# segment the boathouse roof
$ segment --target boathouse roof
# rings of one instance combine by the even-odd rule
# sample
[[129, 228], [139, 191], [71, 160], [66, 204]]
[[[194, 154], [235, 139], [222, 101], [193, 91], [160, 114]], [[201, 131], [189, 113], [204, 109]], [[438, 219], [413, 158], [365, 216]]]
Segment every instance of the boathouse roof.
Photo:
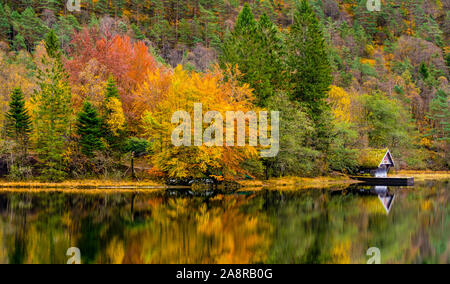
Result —
[[381, 165], [388, 165], [393, 167], [395, 164], [389, 149], [364, 149], [360, 151], [360, 153], [358, 161], [359, 165], [361, 168], [372, 169], [377, 169], [381, 167]]

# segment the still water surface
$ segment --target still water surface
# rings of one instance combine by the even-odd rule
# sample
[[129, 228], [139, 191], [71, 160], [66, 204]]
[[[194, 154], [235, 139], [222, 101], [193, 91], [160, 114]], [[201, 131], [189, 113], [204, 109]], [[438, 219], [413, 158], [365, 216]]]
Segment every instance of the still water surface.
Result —
[[140, 193], [111, 193], [107, 194], [87, 193], [0, 193], [0, 263], [66, 263], [69, 258], [65, 255], [69, 247], [80, 248], [82, 263], [320, 263], [364, 263], [368, 262], [367, 249], [374, 247], [380, 248], [382, 263], [450, 263], [450, 234], [448, 202], [450, 182], [427, 182], [408, 188], [393, 188], [352, 186], [345, 189], [318, 189], [291, 191], [266, 190], [208, 197], [185, 197], [166, 192]]

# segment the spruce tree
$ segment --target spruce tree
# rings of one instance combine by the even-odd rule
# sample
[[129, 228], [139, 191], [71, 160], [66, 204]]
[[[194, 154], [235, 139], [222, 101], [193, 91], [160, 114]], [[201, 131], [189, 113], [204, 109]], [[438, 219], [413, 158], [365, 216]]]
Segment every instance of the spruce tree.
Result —
[[108, 144], [109, 148], [114, 150], [118, 150], [122, 147], [124, 135], [123, 131], [112, 130], [108, 123], [108, 122], [113, 115], [116, 110], [110, 109], [110, 104], [114, 99], [120, 102], [120, 98], [119, 93], [114, 77], [110, 76], [107, 81], [105, 98], [103, 106], [103, 113], [102, 120], [103, 134]]
[[323, 34], [315, 14], [306, 0], [303, 0], [298, 6], [294, 16], [294, 22], [291, 28], [287, 44], [287, 63], [290, 75], [290, 80], [293, 87], [293, 98], [303, 104], [313, 120], [316, 122], [321, 119], [322, 114], [328, 110], [328, 106], [326, 102], [328, 95], [329, 88], [332, 82], [331, 68]]
[[257, 23], [249, 5], [245, 4], [241, 12], [238, 17], [234, 30], [226, 38], [222, 49], [222, 53], [220, 57], [220, 61], [222, 68], [226, 68], [226, 64], [238, 65], [241, 72], [247, 74], [254, 49], [253, 44], [256, 34]]
[[256, 60], [258, 64], [253, 72], [256, 72], [257, 77], [255, 82], [250, 82], [252, 88], [254, 88], [258, 95], [261, 106], [267, 106], [267, 100], [274, 96], [276, 91], [287, 89], [285, 67], [282, 61], [283, 53], [283, 44], [279, 34], [278, 28], [273, 24], [265, 12], [264, 12], [259, 20], [257, 30], [257, 38], [256, 47], [258, 51]]
[[10, 30], [10, 24], [8, 18], [8, 16], [4, 8], [2, 3], [0, 1], [0, 39], [4, 39], [4, 40], [8, 39], [8, 37]]
[[44, 42], [47, 53], [47, 55], [51, 58], [59, 60], [60, 58], [60, 44], [59, 40], [54, 31], [55, 30], [51, 30], [46, 36], [45, 42]]
[[15, 88], [11, 94], [11, 100], [9, 106], [10, 106], [9, 110], [6, 114], [6, 131], [7, 137], [13, 140], [17, 145], [20, 150], [22, 157], [25, 157], [27, 153], [30, 137], [32, 130], [32, 123], [31, 118], [25, 106], [25, 99], [23, 94], [20, 88]]
[[237, 66], [242, 74], [241, 82], [249, 84], [252, 87], [257, 98], [259, 106], [266, 106], [268, 100], [280, 86], [285, 87], [283, 83], [283, 68], [281, 62], [281, 58], [282, 44], [276, 27], [270, 20], [266, 14], [263, 14], [258, 22], [256, 21], [249, 5], [246, 4], [240, 14], [237, 21], [234, 29], [225, 41], [220, 59], [221, 66], [224, 70], [228, 66], [234, 67]]
[[79, 143], [83, 154], [88, 157], [92, 157], [95, 151], [99, 151], [104, 149], [102, 138], [102, 121], [97, 111], [91, 103], [85, 102], [83, 109], [78, 115], [77, 124], [77, 133], [80, 137]]
[[15, 27], [16, 31], [24, 37], [27, 47], [28, 51], [33, 50], [35, 44], [42, 40], [42, 39], [48, 31], [47, 27], [37, 15], [32, 7], [29, 7], [22, 12], [20, 21], [16, 24], [19, 26]]
[[431, 113], [430, 117], [434, 123], [434, 128], [432, 132], [436, 139], [443, 141], [450, 142], [450, 107], [448, 98], [449, 98], [448, 94], [442, 90], [438, 90], [435, 97], [430, 104]]
[[42, 173], [42, 178], [51, 181], [62, 181], [66, 175], [64, 170], [65, 166], [64, 154], [66, 151], [71, 127], [71, 90], [68, 81], [68, 77], [62, 64], [61, 53], [59, 49], [59, 41], [54, 32], [50, 31], [46, 37], [45, 44], [47, 56], [41, 60], [45, 67], [42, 69], [38, 69], [38, 80], [39, 90], [35, 92], [33, 99], [36, 107], [34, 111], [35, 124], [37, 143], [37, 151], [41, 159], [45, 162], [46, 166]]
[[108, 100], [112, 98], [116, 98], [119, 99], [119, 92], [117, 88], [115, 80], [113, 76], [110, 76], [107, 81], [106, 90], [106, 100]]

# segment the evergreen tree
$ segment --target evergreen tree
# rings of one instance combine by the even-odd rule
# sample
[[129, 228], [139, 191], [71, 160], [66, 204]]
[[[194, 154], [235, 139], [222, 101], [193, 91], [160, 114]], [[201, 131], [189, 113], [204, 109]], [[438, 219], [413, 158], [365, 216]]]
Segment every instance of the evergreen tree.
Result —
[[143, 33], [142, 33], [140, 28], [135, 24], [133, 23], [131, 26], [132, 31], [133, 29], [134, 34], [134, 38], [138, 40], [142, 40], [146, 38], [145, 37]]
[[424, 80], [427, 80], [429, 78], [430, 74], [429, 70], [426, 64], [424, 63], [426, 62], [422, 62], [419, 69], [419, 72], [422, 76]]
[[[119, 150], [123, 146], [125, 133], [123, 131], [121, 123], [112, 125], [111, 126], [111, 122], [116, 120], [112, 118], [123, 117], [117, 114], [123, 114], [122, 105], [120, 99], [119, 92], [114, 78], [111, 75], [108, 79], [106, 89], [105, 99], [103, 107], [103, 115], [102, 119], [103, 127], [103, 134], [105, 138], [110, 149]], [[117, 103], [119, 108], [119, 109], [111, 108], [114, 104], [117, 108]]]
[[267, 15], [263, 14], [258, 23], [255, 19], [249, 5], [246, 4], [243, 9], [238, 18], [235, 28], [225, 41], [220, 59], [221, 67], [225, 69], [229, 64], [231, 67], [238, 66], [239, 70], [243, 75], [241, 79], [243, 83], [248, 83], [255, 91], [260, 106], [266, 106], [268, 98], [273, 95], [275, 90], [284, 85], [282, 77], [284, 75], [282, 70], [281, 57], [282, 44], [276, 26], [272, 23]]
[[60, 50], [60, 42], [54, 30], [52, 30], [46, 35], [46, 39], [44, 43], [46, 48], [47, 54], [50, 58], [56, 59], [56, 61], [60, 61], [60, 55], [61, 57]]
[[287, 62], [290, 73], [290, 80], [293, 87], [293, 98], [303, 104], [306, 108], [312, 119], [317, 123], [321, 118], [323, 113], [327, 111], [328, 107], [326, 100], [330, 86], [332, 82], [331, 68], [324, 40], [323, 34], [315, 14], [306, 0], [303, 0], [298, 6], [294, 16], [294, 23], [291, 28], [287, 44]]
[[106, 99], [108, 100], [112, 98], [116, 98], [119, 99], [119, 93], [115, 80], [113, 76], [110, 76], [107, 81], [106, 90]]
[[445, 91], [439, 90], [436, 94], [436, 96], [430, 104], [431, 114], [430, 116], [435, 125], [433, 131], [433, 135], [439, 140], [450, 142], [450, 108], [449, 104], [448, 95]]
[[[253, 46], [254, 46], [253, 42], [256, 36], [257, 23], [249, 5], [245, 4], [241, 12], [238, 17], [234, 30], [229, 34], [225, 40], [220, 58], [220, 63], [222, 68], [225, 69], [227, 64], [233, 65], [238, 65], [241, 72], [248, 76], [252, 75], [249, 71], [254, 49]], [[250, 81], [248, 77], [245, 81]]]
[[0, 1], [0, 39], [8, 39], [8, 37], [10, 30], [10, 25], [7, 14], [4, 8], [2, 3]]
[[92, 157], [95, 151], [99, 151], [104, 148], [102, 140], [102, 122], [97, 111], [91, 103], [85, 102], [83, 109], [78, 115], [77, 124], [77, 133], [80, 137], [79, 143], [81, 147], [82, 153], [88, 157]]
[[34, 9], [31, 7], [26, 8], [21, 15], [20, 21], [16, 23], [15, 31], [22, 35], [25, 40], [26, 45], [29, 52], [34, 49], [35, 44], [41, 40], [47, 32], [48, 28], [44, 24], [40, 18], [36, 15]]
[[107, 0], [99, 0], [96, 5], [96, 12], [101, 15], [104, 15], [109, 13], [108, 9], [108, 5]]
[[252, 82], [251, 87], [255, 89], [260, 99], [260, 106], [266, 106], [268, 99], [273, 96], [276, 91], [281, 90], [287, 90], [285, 67], [281, 59], [284, 56], [283, 51], [283, 44], [279, 34], [278, 28], [274, 25], [265, 12], [259, 20], [257, 29], [258, 39], [256, 46], [258, 51], [257, 54], [258, 58], [255, 58], [258, 63], [254, 71], [257, 77], [255, 82]]
[[27, 47], [25, 43], [25, 40], [22, 35], [19, 34], [15, 36], [13, 41], [12, 44], [12, 49], [16, 51], [19, 51], [23, 49], [26, 49]]
[[66, 175], [65, 171], [64, 154], [67, 148], [67, 142], [70, 134], [71, 118], [71, 90], [68, 81], [68, 77], [62, 64], [61, 55], [59, 48], [59, 41], [52, 29], [46, 36], [45, 45], [48, 57], [44, 57], [42, 61], [45, 66], [43, 69], [38, 69], [38, 79], [39, 91], [35, 92], [33, 99], [36, 107], [34, 111], [35, 125], [38, 146], [37, 151], [41, 159], [45, 162], [46, 166], [42, 173], [42, 178], [51, 181], [62, 181]]
[[26, 156], [29, 143], [30, 135], [32, 131], [32, 123], [31, 118], [25, 106], [25, 99], [23, 94], [20, 88], [15, 88], [11, 94], [10, 108], [6, 115], [6, 131], [7, 137], [13, 140], [17, 145], [21, 152], [22, 157]]

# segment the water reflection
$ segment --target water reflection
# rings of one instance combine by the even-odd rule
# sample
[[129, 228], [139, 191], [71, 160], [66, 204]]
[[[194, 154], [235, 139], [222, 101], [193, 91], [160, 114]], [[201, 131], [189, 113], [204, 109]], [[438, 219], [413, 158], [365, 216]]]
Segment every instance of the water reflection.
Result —
[[434, 182], [410, 188], [352, 187], [344, 189], [333, 189], [290, 191], [266, 190], [229, 195], [198, 197], [181, 196], [163, 192], [146, 194], [74, 194], [54, 193], [46, 194], [6, 193], [0, 194], [0, 263], [67, 263], [66, 251], [70, 247], [78, 247], [81, 251], [83, 263], [367, 263], [366, 250], [371, 247], [377, 247], [381, 249], [383, 263], [449, 263], [449, 210], [447, 206], [449, 184]]

